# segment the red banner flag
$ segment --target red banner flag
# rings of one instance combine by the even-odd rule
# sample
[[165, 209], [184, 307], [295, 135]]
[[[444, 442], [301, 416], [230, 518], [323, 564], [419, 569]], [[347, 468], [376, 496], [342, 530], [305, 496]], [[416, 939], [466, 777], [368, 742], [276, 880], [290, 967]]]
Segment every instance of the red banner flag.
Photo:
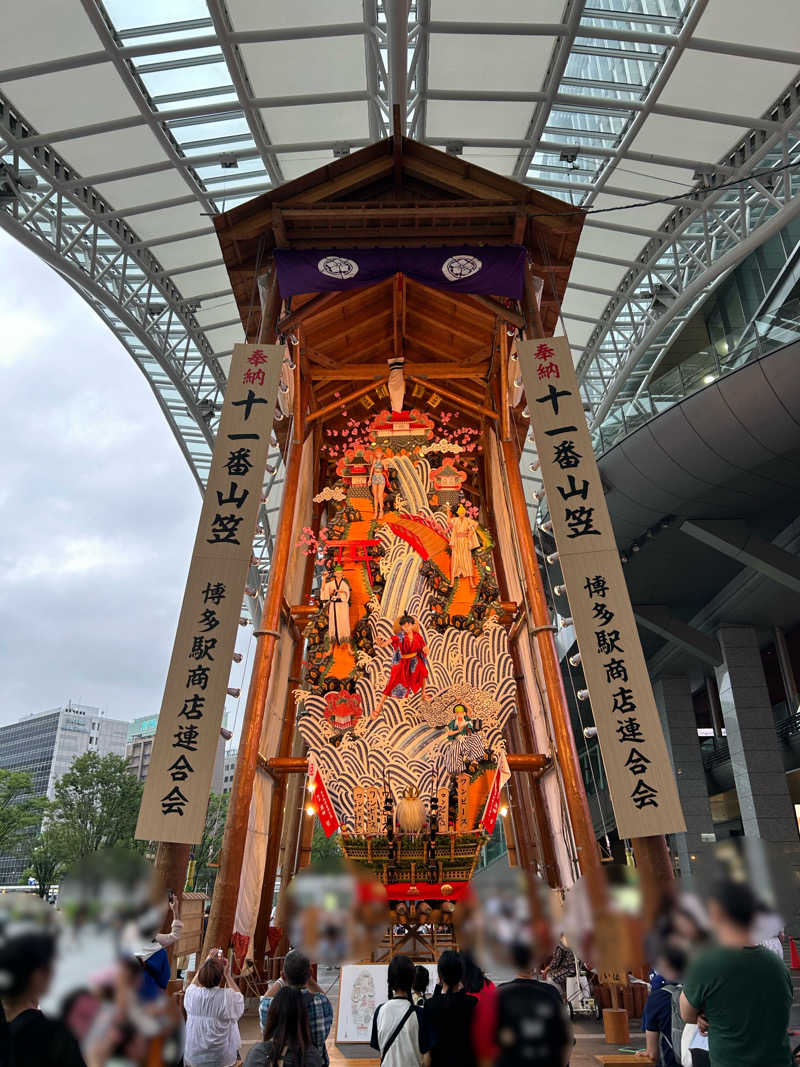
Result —
[[489, 836], [493, 833], [499, 811], [502, 788], [510, 777], [510, 772], [505, 754], [501, 752], [492, 786], [487, 799], [480, 825]]
[[339, 821], [334, 809], [320, 770], [312, 756], [309, 760], [308, 779], [309, 788], [311, 795], [311, 800], [309, 804], [309, 812], [313, 811], [318, 817], [326, 837], [330, 837], [339, 827]]

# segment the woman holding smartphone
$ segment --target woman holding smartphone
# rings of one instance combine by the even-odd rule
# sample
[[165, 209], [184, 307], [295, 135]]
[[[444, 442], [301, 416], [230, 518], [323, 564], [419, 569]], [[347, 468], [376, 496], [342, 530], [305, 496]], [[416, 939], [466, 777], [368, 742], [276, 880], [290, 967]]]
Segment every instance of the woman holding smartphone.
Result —
[[228, 961], [220, 949], [214, 949], [202, 965], [184, 994], [184, 1007], [187, 1017], [185, 1044], [185, 1067], [232, 1067], [237, 1062], [241, 1041], [238, 1022], [244, 1011], [244, 999], [230, 973]]

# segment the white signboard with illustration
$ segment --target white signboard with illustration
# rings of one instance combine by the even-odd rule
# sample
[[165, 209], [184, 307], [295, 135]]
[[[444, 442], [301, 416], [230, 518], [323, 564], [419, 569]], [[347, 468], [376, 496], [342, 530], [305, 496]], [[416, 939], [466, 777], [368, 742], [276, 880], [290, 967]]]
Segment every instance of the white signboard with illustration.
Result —
[[[388, 964], [345, 964], [341, 969], [336, 1038], [336, 1043], [353, 1044], [369, 1044], [372, 1028], [372, 1020], [376, 1008], [388, 999], [387, 982]], [[431, 978], [428, 990], [431, 994], [437, 980], [436, 964], [425, 964], [429, 971]]]

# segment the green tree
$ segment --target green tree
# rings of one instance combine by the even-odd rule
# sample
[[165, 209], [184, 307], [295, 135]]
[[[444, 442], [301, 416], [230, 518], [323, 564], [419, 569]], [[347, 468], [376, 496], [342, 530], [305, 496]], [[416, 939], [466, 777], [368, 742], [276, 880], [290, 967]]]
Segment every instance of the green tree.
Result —
[[311, 862], [333, 858], [340, 857], [342, 854], [340, 833], [338, 831], [329, 838], [325, 834], [318, 818], [316, 818], [313, 831], [311, 855]]
[[46, 827], [36, 841], [30, 855], [30, 864], [23, 877], [33, 876], [38, 884], [38, 895], [44, 899], [49, 893], [51, 886], [57, 883], [68, 866], [69, 850], [65, 834], [60, 824], [54, 823]]
[[48, 804], [46, 797], [32, 796], [33, 780], [30, 773], [3, 769], [0, 772], [0, 853], [16, 853], [39, 828]]
[[217, 859], [222, 843], [230, 794], [218, 794], [212, 793], [209, 798], [203, 834], [200, 841], [193, 849], [194, 875], [192, 882], [192, 889], [202, 888], [205, 892], [210, 892], [214, 884], [217, 871]]
[[130, 773], [125, 758], [112, 754], [102, 757], [94, 752], [88, 752], [75, 760], [70, 768], [56, 784], [52, 818], [63, 834], [71, 860], [77, 860], [105, 848], [116, 846], [136, 848], [133, 837], [137, 820], [143, 785]]

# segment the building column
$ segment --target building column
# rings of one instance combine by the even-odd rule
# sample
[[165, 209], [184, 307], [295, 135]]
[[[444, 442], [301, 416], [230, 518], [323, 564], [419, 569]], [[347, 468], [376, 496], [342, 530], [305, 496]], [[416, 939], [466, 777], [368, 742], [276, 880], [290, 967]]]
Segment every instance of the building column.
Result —
[[676, 778], [680, 800], [687, 826], [687, 832], [673, 835], [683, 878], [692, 874], [692, 858], [713, 838], [714, 830], [704, 768], [688, 678], [684, 676], [663, 676], [654, 682], [653, 688]]
[[767, 842], [798, 844], [798, 829], [794, 809], [789, 793], [755, 629], [747, 626], [724, 626], [717, 632], [724, 663], [716, 669], [722, 714], [727, 734], [732, 765], [745, 836], [758, 837]]

